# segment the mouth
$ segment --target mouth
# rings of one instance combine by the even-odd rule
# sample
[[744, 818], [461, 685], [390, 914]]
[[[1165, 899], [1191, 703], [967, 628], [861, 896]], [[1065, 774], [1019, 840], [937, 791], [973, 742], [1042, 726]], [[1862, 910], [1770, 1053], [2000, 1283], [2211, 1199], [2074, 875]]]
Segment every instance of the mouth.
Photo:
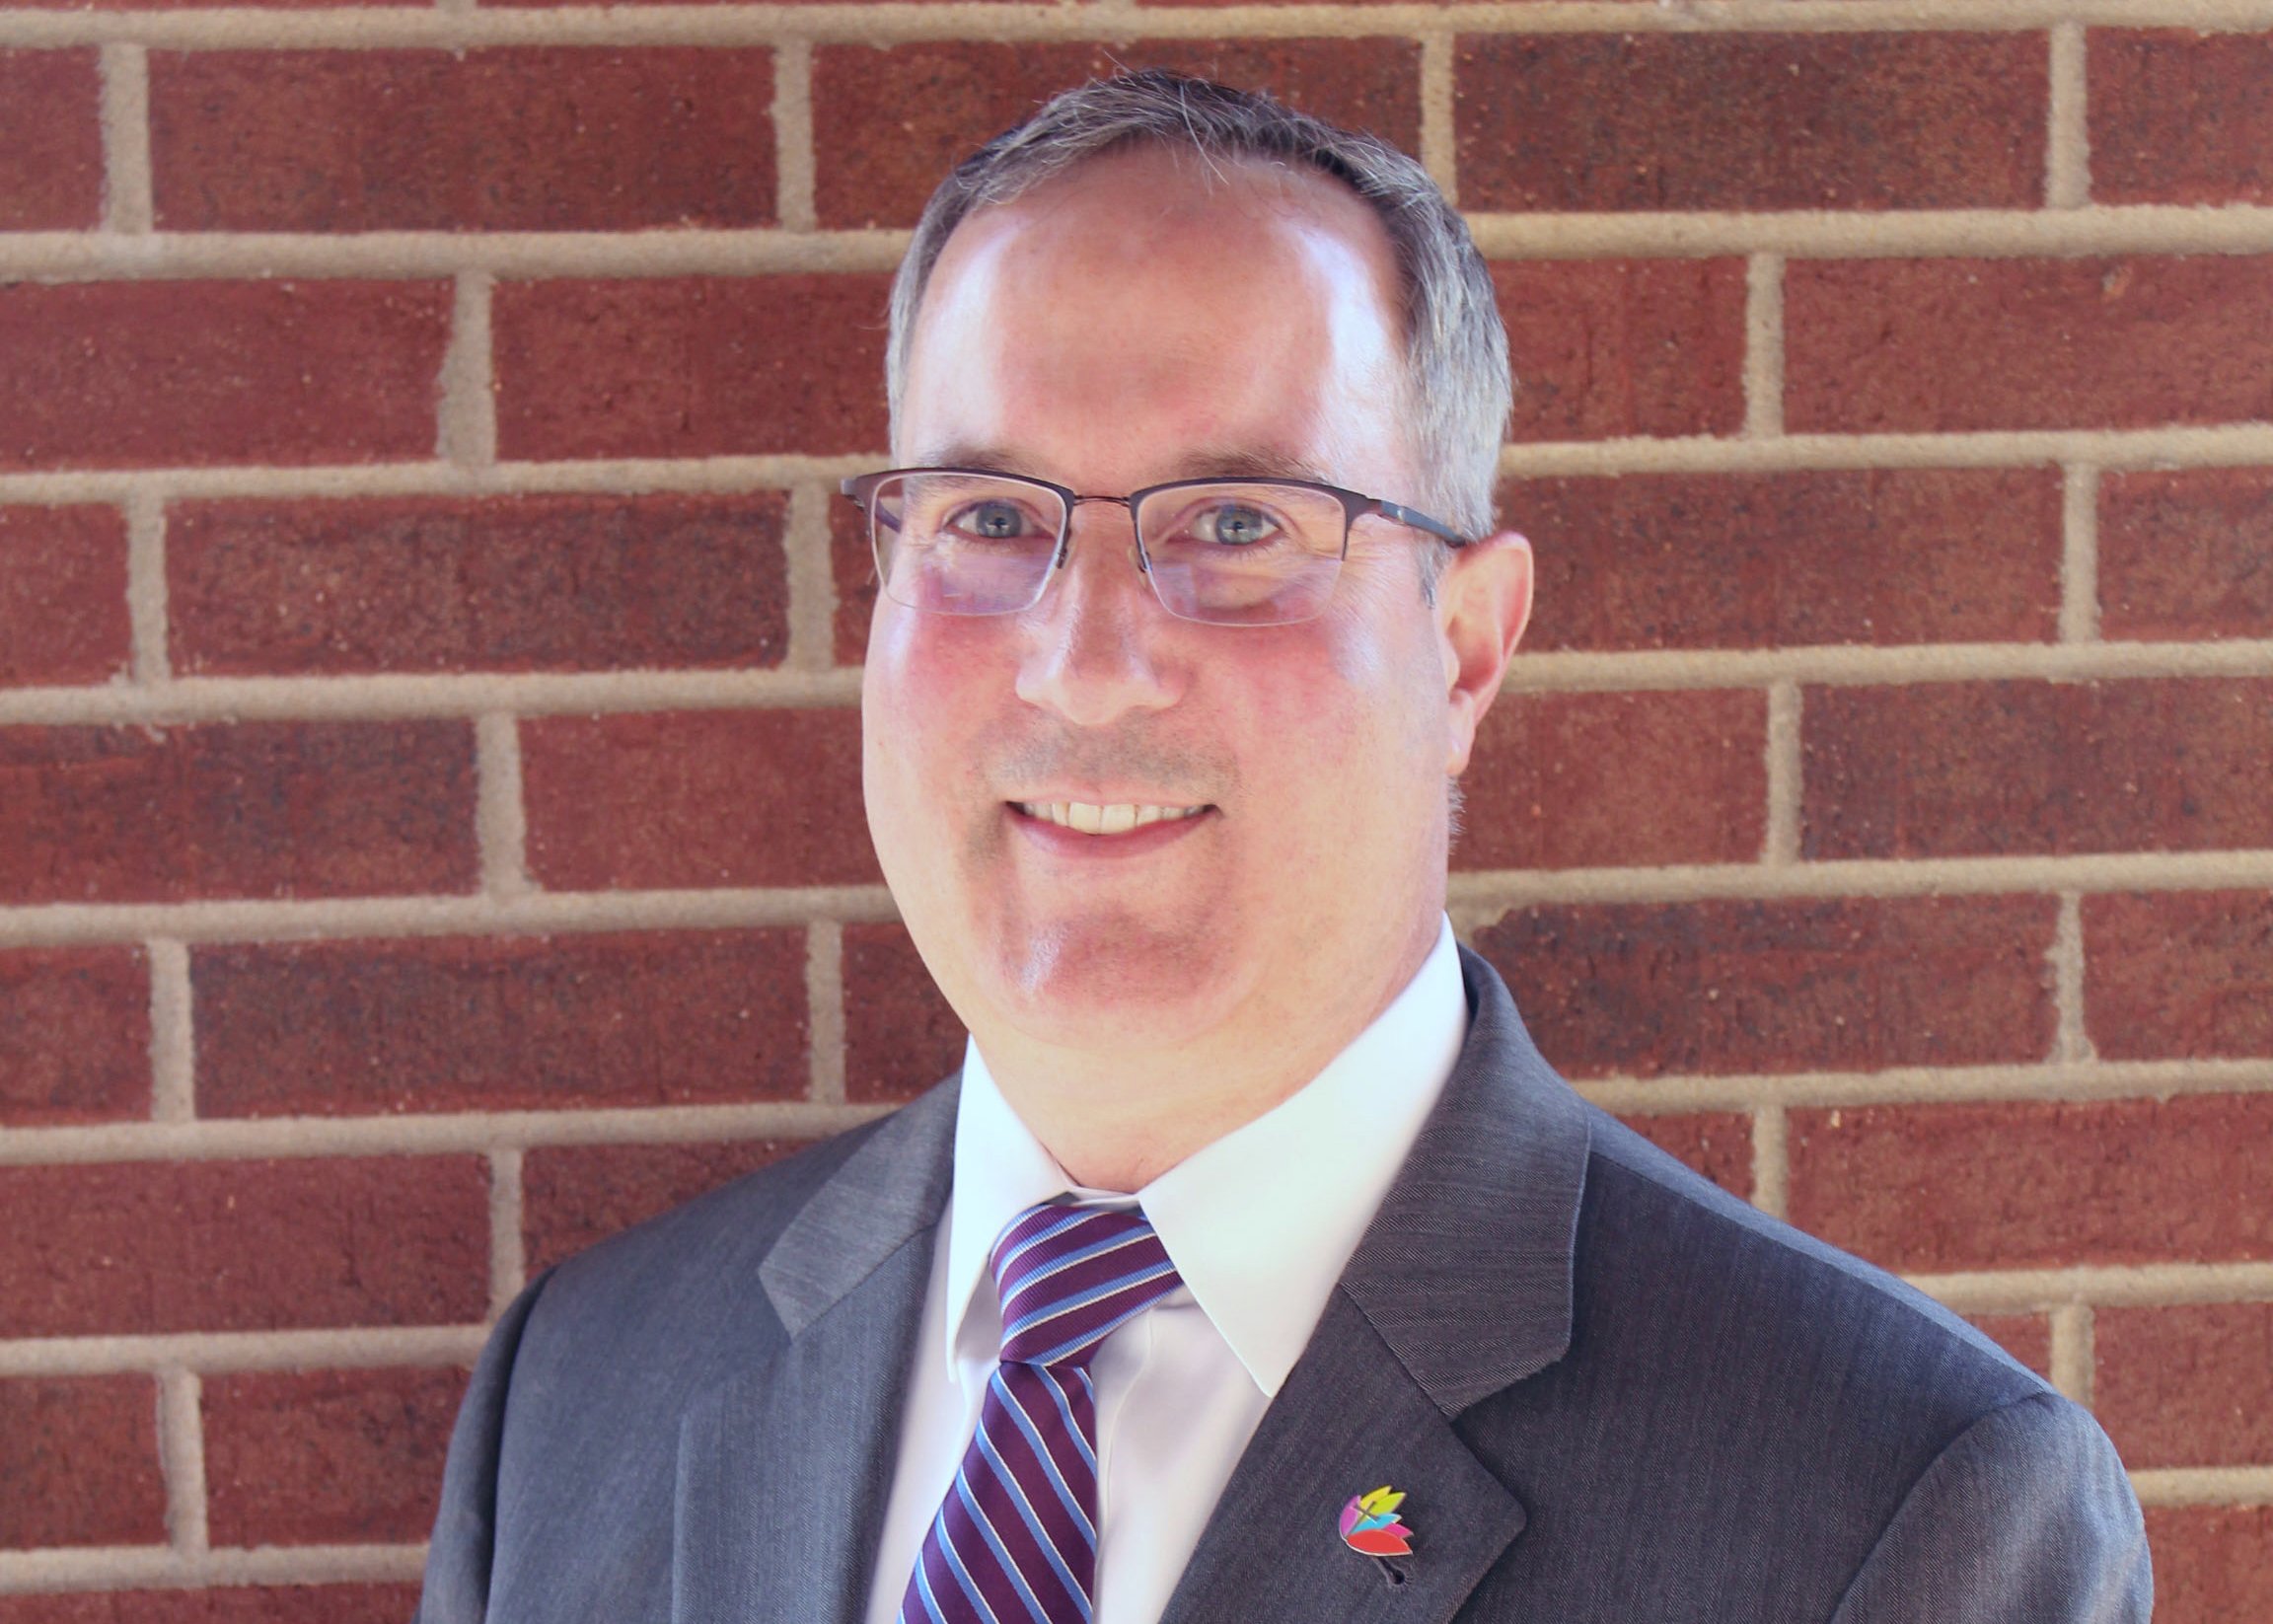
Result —
[[1207, 805], [1175, 806], [1130, 803], [1099, 804], [1076, 801], [1035, 802], [1011, 802], [1023, 816], [1085, 836], [1098, 837], [1122, 836], [1159, 824], [1186, 821], [1210, 810]]

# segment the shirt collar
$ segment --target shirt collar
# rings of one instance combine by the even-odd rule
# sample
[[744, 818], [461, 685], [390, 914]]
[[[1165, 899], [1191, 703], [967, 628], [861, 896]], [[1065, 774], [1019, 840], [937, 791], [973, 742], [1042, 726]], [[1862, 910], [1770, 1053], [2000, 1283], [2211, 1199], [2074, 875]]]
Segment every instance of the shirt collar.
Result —
[[[1307, 1342], [1326, 1302], [1449, 1075], [1466, 1036], [1467, 1013], [1454, 937], [1445, 920], [1430, 956], [1396, 999], [1308, 1084], [1271, 1111], [1199, 1150], [1136, 1195], [1196, 1301], [1266, 1396], [1276, 1395]], [[949, 1221], [945, 1354], [952, 1367], [960, 1349], [990, 1355], [995, 1334], [991, 1292], [981, 1293], [993, 1238], [1024, 1208], [1064, 1195], [1126, 1201], [1077, 1187], [1007, 1104], [973, 1041], [968, 1044], [959, 1105]]]
[[961, 1346], [980, 1359], [999, 1345], [999, 1321], [992, 1292], [978, 1290], [990, 1276], [991, 1243], [1020, 1212], [1077, 1188], [1053, 1155], [1038, 1142], [1002, 1096], [974, 1040], [968, 1040], [960, 1086], [948, 1218], [948, 1265], [945, 1356], [952, 1371]]

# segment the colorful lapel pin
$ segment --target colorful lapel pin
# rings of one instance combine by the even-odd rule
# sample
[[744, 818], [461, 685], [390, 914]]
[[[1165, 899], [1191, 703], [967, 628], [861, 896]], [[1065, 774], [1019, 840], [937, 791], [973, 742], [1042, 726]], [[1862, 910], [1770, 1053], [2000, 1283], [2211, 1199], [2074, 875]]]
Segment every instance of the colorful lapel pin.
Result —
[[1411, 1555], [1410, 1529], [1401, 1522], [1397, 1510], [1407, 1496], [1384, 1485], [1369, 1493], [1352, 1498], [1342, 1510], [1338, 1524], [1345, 1543], [1357, 1552], [1378, 1558]]

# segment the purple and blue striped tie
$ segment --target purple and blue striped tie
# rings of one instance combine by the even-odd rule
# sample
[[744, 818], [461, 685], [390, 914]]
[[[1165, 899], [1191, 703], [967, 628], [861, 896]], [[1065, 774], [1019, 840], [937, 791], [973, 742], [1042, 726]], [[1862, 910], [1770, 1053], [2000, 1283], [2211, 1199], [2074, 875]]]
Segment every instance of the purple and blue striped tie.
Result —
[[1097, 1484], [1095, 1395], [1088, 1365], [1106, 1336], [1176, 1289], [1180, 1279], [1142, 1213], [1047, 1204], [1024, 1211], [997, 1238], [990, 1256], [1004, 1322], [1000, 1362], [990, 1381], [974, 1439], [925, 1539], [900, 1607], [899, 1624], [1079, 1624], [1091, 1617], [1096, 1556]]

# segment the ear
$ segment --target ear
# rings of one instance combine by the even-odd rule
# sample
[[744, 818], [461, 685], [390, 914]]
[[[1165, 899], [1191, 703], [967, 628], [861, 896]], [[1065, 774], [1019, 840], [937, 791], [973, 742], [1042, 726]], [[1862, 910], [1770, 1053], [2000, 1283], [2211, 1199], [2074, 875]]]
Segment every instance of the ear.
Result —
[[1437, 584], [1437, 612], [1447, 690], [1447, 775], [1458, 776], [1468, 764], [1477, 727], [1499, 692], [1504, 673], [1529, 618], [1533, 595], [1533, 556], [1527, 540], [1513, 531], [1499, 533], [1454, 552]]

